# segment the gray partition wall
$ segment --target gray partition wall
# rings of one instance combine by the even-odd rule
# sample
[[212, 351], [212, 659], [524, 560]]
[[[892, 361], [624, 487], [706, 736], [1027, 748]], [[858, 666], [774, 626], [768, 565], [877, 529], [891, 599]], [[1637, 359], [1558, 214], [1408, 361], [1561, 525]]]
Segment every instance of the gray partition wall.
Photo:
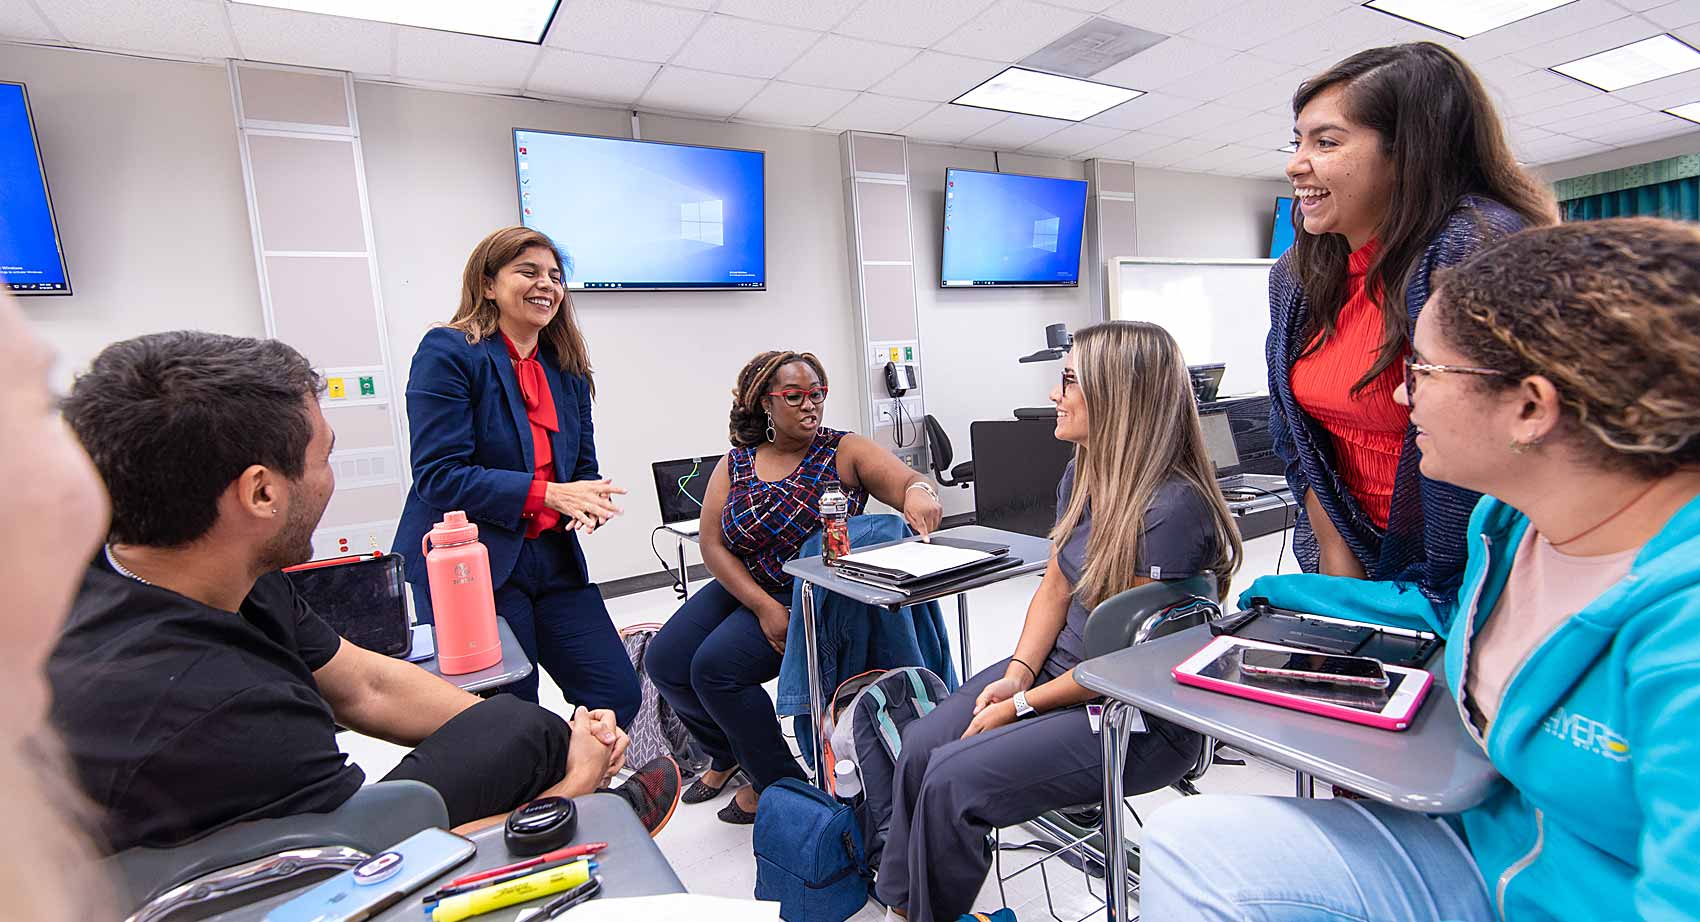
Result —
[[[906, 139], [900, 136], [846, 130], [840, 137], [841, 161], [843, 167], [851, 285], [859, 337], [858, 398], [861, 410], [860, 428], [915, 469], [926, 472], [927, 460], [923, 426], [925, 378], [916, 305], [909, 204], [909, 177]], [[884, 369], [889, 362], [913, 367], [916, 386], [897, 399], [888, 394]]]
[[1112, 260], [1137, 255], [1137, 227], [1135, 203], [1135, 168], [1132, 162], [1101, 159], [1092, 159], [1086, 163], [1088, 190], [1086, 258], [1093, 315], [1096, 320], [1110, 319], [1109, 296], [1112, 283], [1110, 276]]
[[409, 476], [402, 445], [398, 401], [402, 383], [392, 372], [373, 244], [352, 80], [346, 73], [231, 62], [229, 70], [266, 332], [302, 351], [328, 382], [320, 404], [338, 439], [331, 459], [338, 485], [313, 540], [316, 558], [390, 548]]

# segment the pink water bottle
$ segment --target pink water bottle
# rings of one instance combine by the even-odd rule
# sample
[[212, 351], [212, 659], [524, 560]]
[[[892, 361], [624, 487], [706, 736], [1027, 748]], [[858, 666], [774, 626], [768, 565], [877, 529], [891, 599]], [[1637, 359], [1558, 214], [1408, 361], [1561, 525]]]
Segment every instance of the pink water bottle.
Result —
[[434, 614], [438, 668], [443, 675], [457, 675], [475, 672], [498, 664], [502, 657], [487, 550], [478, 539], [478, 527], [461, 511], [451, 511], [422, 538], [422, 550], [426, 563], [431, 603]]

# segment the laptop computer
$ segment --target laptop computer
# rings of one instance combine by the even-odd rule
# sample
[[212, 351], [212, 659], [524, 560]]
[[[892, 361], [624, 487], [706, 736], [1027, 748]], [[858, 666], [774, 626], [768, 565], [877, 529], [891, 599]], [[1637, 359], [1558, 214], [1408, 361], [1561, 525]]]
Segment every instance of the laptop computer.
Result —
[[709, 479], [722, 455], [653, 462], [652, 469], [659, 502], [662, 526], [668, 530], [685, 537], [694, 538], [699, 534], [701, 510]]
[[[1289, 486], [1284, 476], [1246, 473], [1235, 473], [1217, 477], [1218, 483], [1231, 510], [1239, 514], [1245, 514], [1282, 506], [1290, 495]], [[1206, 448], [1217, 471], [1232, 470], [1241, 465], [1229, 415], [1225, 412], [1213, 412], [1200, 415]]]

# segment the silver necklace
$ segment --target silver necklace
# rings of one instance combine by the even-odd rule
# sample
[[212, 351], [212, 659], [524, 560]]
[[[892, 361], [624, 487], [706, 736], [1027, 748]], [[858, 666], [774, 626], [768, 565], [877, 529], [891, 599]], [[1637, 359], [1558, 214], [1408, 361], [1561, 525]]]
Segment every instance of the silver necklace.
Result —
[[110, 544], [105, 544], [104, 549], [105, 557], [114, 570], [121, 575], [129, 578], [148, 586], [153, 586], [154, 584], [125, 568], [115, 557]]

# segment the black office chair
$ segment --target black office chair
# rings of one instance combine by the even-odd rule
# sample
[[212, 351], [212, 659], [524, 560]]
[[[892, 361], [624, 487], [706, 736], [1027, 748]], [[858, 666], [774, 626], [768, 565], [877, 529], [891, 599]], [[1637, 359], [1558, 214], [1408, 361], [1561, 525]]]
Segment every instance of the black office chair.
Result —
[[180, 914], [201, 918], [215, 906], [221, 911], [278, 892], [299, 887], [345, 869], [426, 828], [447, 828], [450, 818], [439, 792], [420, 781], [398, 780], [367, 784], [336, 810], [238, 823], [194, 841], [170, 848], [133, 847], [105, 859], [103, 867], [137, 909], [124, 922], [165, 922]]
[[[953, 453], [951, 443], [942, 426], [932, 414], [924, 416], [924, 424], [928, 446], [931, 467], [939, 484], [948, 487], [952, 486], [969, 487], [974, 479], [974, 466], [972, 461], [965, 461], [952, 467]], [[949, 476], [945, 475], [948, 468]]]

